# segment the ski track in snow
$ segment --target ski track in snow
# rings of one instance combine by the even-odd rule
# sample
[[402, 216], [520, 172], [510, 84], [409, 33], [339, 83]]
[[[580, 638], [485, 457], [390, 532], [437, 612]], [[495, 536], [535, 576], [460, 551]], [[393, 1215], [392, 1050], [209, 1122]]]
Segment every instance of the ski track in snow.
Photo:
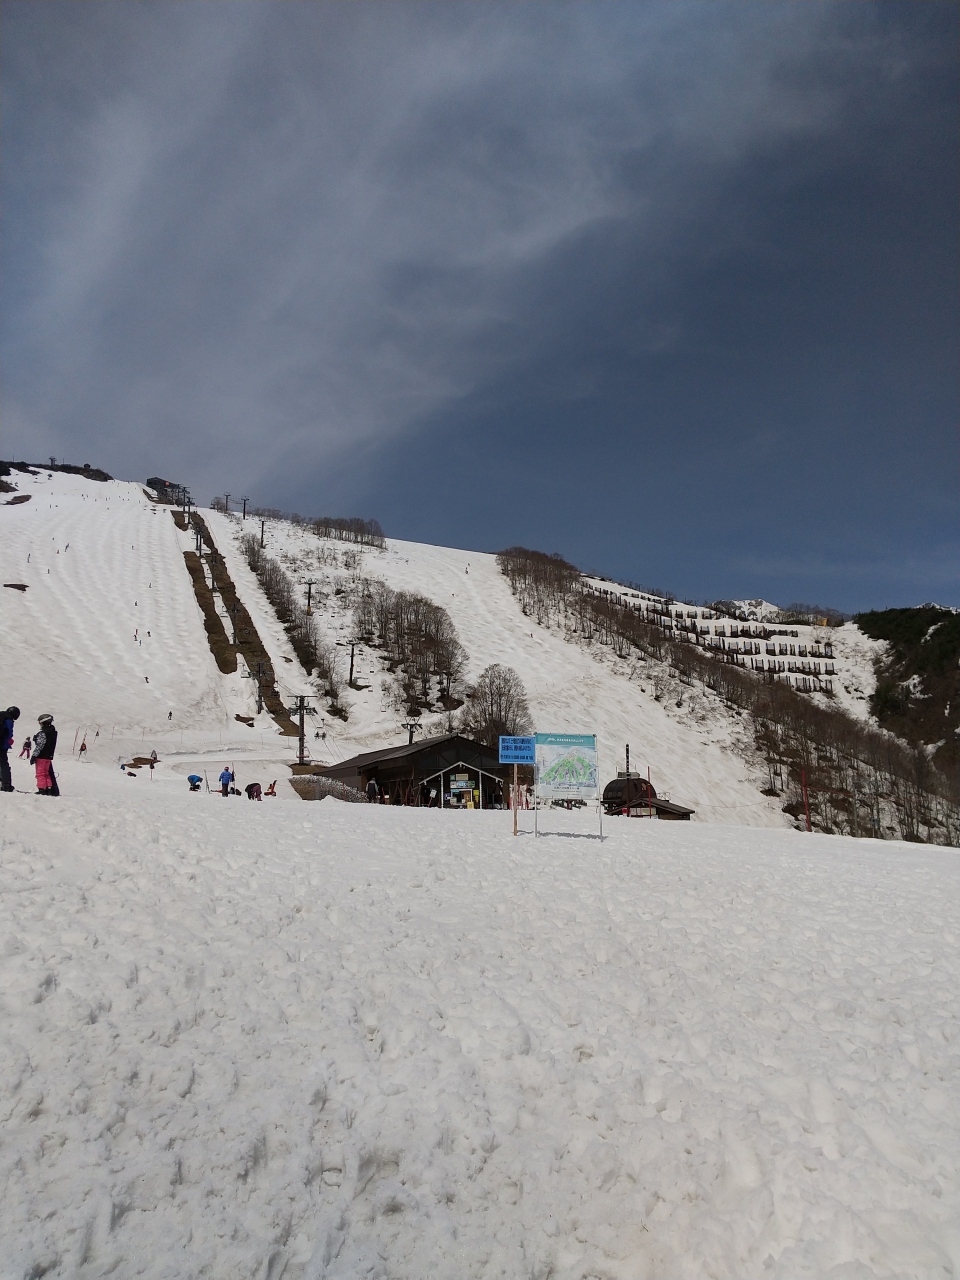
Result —
[[[949, 1277], [960, 1264], [959, 866], [954, 853], [779, 832], [616, 822], [607, 841], [509, 835], [509, 817], [323, 804], [246, 807], [203, 795], [174, 804], [170, 786], [123, 800], [45, 802], [17, 794], [4, 806], [1, 988], [3, 1014], [0, 1274], [259, 1277], [689, 1277]], [[558, 833], [581, 820], [552, 818]]]

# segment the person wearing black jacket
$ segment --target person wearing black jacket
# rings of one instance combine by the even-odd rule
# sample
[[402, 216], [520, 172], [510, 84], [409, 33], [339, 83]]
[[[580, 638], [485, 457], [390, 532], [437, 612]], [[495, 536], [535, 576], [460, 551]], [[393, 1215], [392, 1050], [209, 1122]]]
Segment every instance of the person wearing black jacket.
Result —
[[0, 718], [0, 792], [10, 792], [14, 791], [9, 763], [8, 752], [15, 744], [15, 723], [20, 715], [20, 709], [15, 706], [9, 706]]
[[38, 794], [56, 796], [60, 795], [59, 788], [52, 764], [57, 742], [57, 731], [53, 723], [53, 717], [49, 714], [44, 714], [37, 718], [41, 729], [33, 737], [33, 752], [29, 761], [35, 765]]

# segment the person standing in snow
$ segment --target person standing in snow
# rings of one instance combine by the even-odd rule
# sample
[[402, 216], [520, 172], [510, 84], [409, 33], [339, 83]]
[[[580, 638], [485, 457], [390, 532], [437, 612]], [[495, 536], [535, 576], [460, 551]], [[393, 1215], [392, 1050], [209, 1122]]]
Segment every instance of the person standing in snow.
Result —
[[0, 723], [0, 791], [9, 792], [14, 791], [8, 756], [8, 752], [15, 744], [14, 734], [16, 721], [20, 715], [20, 708], [11, 705], [3, 714]]
[[31, 753], [31, 739], [28, 733], [24, 741], [19, 758], [29, 757]]
[[221, 786], [221, 793], [224, 798], [229, 796], [231, 784], [234, 782], [235, 776], [229, 766], [225, 766], [218, 779]]
[[376, 779], [372, 777], [368, 781], [365, 789], [368, 802], [375, 803], [379, 803], [379, 788]]
[[33, 751], [29, 762], [35, 766], [38, 794], [56, 796], [60, 795], [58, 784], [52, 765], [57, 743], [57, 732], [51, 714], [46, 713], [38, 717], [40, 728], [33, 738]]

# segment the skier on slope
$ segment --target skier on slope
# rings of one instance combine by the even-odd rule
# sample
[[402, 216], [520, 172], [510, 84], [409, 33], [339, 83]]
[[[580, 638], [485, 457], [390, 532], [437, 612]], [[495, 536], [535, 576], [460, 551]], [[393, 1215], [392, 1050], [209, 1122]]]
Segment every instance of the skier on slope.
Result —
[[218, 779], [221, 787], [221, 793], [224, 798], [228, 797], [230, 793], [230, 787], [235, 780], [235, 776], [229, 765], [225, 765]]
[[21, 714], [17, 706], [11, 706], [2, 713], [0, 720], [0, 791], [11, 793], [14, 789], [10, 769], [8, 755], [9, 750], [15, 745], [15, 723]]
[[38, 794], [54, 796], [60, 796], [58, 784], [52, 765], [57, 743], [57, 732], [51, 714], [45, 713], [38, 717], [40, 728], [33, 738], [33, 751], [29, 762], [35, 766]]

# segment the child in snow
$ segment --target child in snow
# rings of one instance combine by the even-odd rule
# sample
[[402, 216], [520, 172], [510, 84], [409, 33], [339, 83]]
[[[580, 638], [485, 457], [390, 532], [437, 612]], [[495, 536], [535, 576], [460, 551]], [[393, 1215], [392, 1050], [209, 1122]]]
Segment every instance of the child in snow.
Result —
[[245, 788], [247, 798], [251, 800], [262, 801], [262, 791], [261, 784], [254, 782], [249, 784]]
[[201, 775], [191, 774], [187, 778], [191, 792], [199, 792], [202, 779]]
[[19, 758], [29, 757], [31, 750], [31, 739], [28, 733], [28, 735], [24, 741]]
[[35, 766], [38, 794], [54, 796], [60, 796], [59, 788], [52, 764], [56, 748], [57, 732], [51, 714], [46, 713], [38, 717], [40, 728], [33, 738], [33, 752], [29, 761]]
[[224, 798], [228, 797], [230, 793], [230, 788], [235, 779], [235, 775], [231, 770], [229, 766], [225, 766], [218, 779], [221, 787], [221, 793]]

